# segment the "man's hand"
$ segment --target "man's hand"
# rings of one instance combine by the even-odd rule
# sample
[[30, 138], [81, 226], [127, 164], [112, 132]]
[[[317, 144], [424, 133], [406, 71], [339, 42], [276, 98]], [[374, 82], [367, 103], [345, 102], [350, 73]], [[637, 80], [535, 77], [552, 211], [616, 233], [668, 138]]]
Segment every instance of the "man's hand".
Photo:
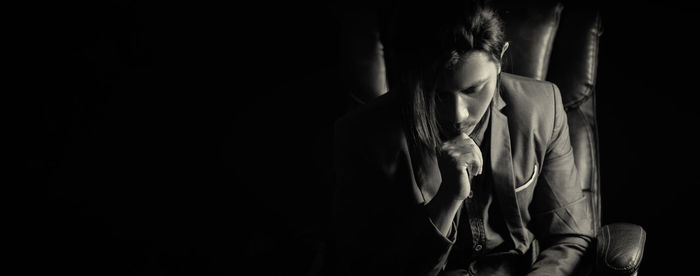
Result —
[[441, 190], [451, 196], [454, 196], [453, 200], [463, 200], [467, 198], [471, 190], [470, 178], [474, 176], [482, 173], [483, 161], [482, 153], [474, 141], [467, 135], [463, 133], [462, 134], [444, 143], [443, 144], [437, 158], [442, 179]]

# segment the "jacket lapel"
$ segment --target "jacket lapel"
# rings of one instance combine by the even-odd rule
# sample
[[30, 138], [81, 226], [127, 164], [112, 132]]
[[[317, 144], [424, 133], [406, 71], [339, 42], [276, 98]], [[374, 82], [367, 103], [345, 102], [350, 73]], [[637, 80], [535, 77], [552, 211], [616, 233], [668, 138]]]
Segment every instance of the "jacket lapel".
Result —
[[511, 149], [511, 142], [507, 116], [501, 112], [506, 105], [499, 92], [495, 94], [491, 111], [491, 133], [490, 164], [492, 173], [494, 193], [500, 206], [500, 209], [516, 249], [524, 252], [528, 249], [525, 243], [525, 239], [526, 232], [522, 224], [522, 220], [517, 202], [515, 190], [515, 182]]

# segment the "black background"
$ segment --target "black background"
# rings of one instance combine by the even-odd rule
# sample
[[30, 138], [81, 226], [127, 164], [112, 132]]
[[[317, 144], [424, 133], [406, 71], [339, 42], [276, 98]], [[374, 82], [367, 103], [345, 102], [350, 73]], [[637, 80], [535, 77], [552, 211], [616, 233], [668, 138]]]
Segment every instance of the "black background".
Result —
[[[282, 3], [266, 2], [229, 4], [140, 1], [87, 1], [66, 3], [37, 3], [13, 9], [19, 17], [11, 26], [10, 57], [17, 60], [7, 78], [18, 85], [6, 92], [20, 99], [8, 103], [20, 109], [7, 118], [19, 128], [20, 180], [5, 184], [19, 189], [9, 212], [19, 219], [9, 227], [18, 231], [10, 239], [18, 244], [13, 254], [25, 272], [69, 272], [74, 275], [170, 275], [174, 274], [261, 275], [306, 275], [328, 215], [331, 122], [341, 114], [343, 99], [339, 92], [347, 82], [343, 57], [347, 46], [342, 18], [350, 3]], [[604, 32], [601, 42], [597, 92], [604, 222], [628, 222], [642, 225], [649, 234], [641, 273], [685, 271], [693, 259], [687, 252], [695, 250], [696, 231], [690, 224], [695, 217], [696, 149], [694, 133], [698, 113], [695, 101], [698, 56], [695, 41], [695, 9], [668, 1], [661, 3], [631, 2], [597, 3], [603, 16]]]

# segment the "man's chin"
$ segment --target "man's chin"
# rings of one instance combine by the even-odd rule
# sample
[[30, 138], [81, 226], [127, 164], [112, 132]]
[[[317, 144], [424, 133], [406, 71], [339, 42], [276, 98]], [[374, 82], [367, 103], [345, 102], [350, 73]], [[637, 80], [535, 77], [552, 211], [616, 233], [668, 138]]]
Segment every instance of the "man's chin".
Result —
[[460, 136], [465, 133], [467, 136], [471, 137], [473, 130], [474, 132], [474, 127], [470, 127], [468, 128], [453, 129], [451, 130], [445, 131], [441, 131], [440, 134], [443, 141], [448, 141]]

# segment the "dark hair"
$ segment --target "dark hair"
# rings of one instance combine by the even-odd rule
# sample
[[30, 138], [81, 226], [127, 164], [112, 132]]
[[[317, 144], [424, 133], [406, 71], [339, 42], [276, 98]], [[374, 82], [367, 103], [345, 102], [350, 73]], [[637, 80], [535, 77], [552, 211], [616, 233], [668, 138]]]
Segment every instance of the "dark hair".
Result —
[[442, 2], [440, 6], [414, 6], [400, 8], [390, 32], [386, 41], [388, 81], [391, 90], [398, 92], [402, 103], [402, 115], [409, 144], [419, 154], [434, 154], [442, 143], [439, 133], [439, 124], [437, 119], [435, 98], [437, 78], [444, 72], [450, 70], [459, 63], [468, 51], [479, 50], [488, 54], [495, 62], [499, 63], [501, 51], [504, 47], [503, 24], [496, 12], [484, 4], [463, 0]]

